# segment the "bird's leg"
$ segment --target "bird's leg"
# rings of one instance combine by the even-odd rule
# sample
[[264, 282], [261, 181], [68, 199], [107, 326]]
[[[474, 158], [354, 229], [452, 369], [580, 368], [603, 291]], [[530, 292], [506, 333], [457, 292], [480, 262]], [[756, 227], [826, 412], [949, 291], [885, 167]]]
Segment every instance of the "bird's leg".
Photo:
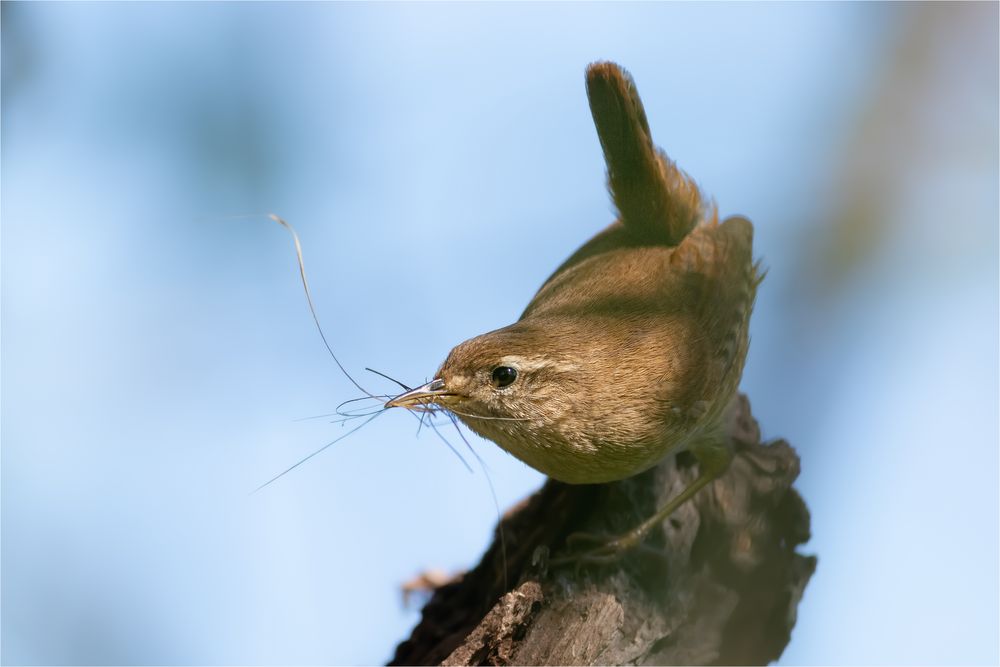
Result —
[[700, 475], [680, 493], [672, 499], [652, 516], [628, 532], [610, 540], [605, 537], [588, 533], [573, 533], [567, 537], [567, 545], [572, 546], [584, 543], [597, 544], [593, 547], [551, 560], [553, 566], [568, 564], [593, 564], [602, 565], [614, 563], [630, 550], [643, 543], [650, 532], [668, 518], [682, 505], [693, 497], [697, 492], [724, 473], [733, 457], [733, 448], [728, 439], [712, 439], [691, 447], [691, 451], [699, 462]]

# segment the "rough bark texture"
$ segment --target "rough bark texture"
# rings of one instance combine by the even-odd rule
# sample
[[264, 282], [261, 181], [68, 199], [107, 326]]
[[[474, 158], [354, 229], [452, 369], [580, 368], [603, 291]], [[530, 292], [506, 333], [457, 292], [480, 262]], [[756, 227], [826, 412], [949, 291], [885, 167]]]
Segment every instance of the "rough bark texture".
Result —
[[796, 547], [809, 539], [809, 515], [805, 504], [791, 486], [798, 474], [798, 457], [786, 441], [760, 444], [758, 427], [743, 396], [729, 428], [737, 453], [729, 471], [681, 508], [646, 543], [613, 566], [549, 568], [549, 555], [565, 553], [567, 535], [577, 532], [617, 535], [636, 525], [695, 478], [698, 468], [688, 456], [669, 457], [659, 466], [633, 478], [606, 485], [572, 486], [550, 481], [503, 518], [507, 571], [505, 579], [500, 541], [496, 539], [475, 569], [435, 590], [410, 638], [399, 645], [392, 664], [497, 665], [516, 664], [766, 664], [781, 655], [795, 621], [797, 605], [816, 564], [815, 557], [796, 554]]

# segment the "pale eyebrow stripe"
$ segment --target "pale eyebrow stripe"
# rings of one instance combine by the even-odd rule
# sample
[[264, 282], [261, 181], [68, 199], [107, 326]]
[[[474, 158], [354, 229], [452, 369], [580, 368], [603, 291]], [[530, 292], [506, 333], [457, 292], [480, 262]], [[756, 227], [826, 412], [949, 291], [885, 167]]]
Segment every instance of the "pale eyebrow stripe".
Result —
[[558, 371], [569, 372], [579, 370], [579, 365], [573, 363], [561, 362], [535, 358], [527, 358], [516, 355], [506, 355], [500, 359], [500, 364], [507, 364], [525, 371], [531, 371], [538, 370], [542, 368], [551, 368]]

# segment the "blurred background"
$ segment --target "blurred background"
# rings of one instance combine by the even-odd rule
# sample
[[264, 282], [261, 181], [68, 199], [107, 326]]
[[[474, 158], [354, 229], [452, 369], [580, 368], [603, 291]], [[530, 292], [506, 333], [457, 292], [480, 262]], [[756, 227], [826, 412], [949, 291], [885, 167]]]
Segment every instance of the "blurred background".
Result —
[[[582, 80], [587, 62], [610, 58], [629, 68], [639, 85], [656, 141], [718, 201], [722, 214], [745, 213], [756, 223], [756, 250], [770, 268], [752, 324], [753, 343], [743, 383], [766, 437], [786, 437], [803, 457], [799, 487], [812, 512], [817, 571], [801, 605], [784, 664], [997, 663], [998, 657], [998, 4], [360, 4], [2, 3], [2, 661], [7, 664], [364, 664], [385, 662], [416, 621], [419, 605], [403, 606], [400, 585], [428, 567], [453, 572], [473, 566], [491, 534], [497, 513], [484, 475], [468, 473], [443, 444], [404, 413], [388, 413], [254, 495], [251, 490], [347, 430], [315, 416], [360, 393], [333, 366], [310, 320], [287, 233], [263, 215], [273, 210], [298, 227], [320, 320], [340, 359], [372, 392], [394, 392], [395, 385], [361, 370], [369, 365], [412, 385], [430, 377], [454, 343], [513, 321], [553, 267], [613, 218]], [[488, 466], [502, 510], [539, 487], [542, 477], [485, 441], [471, 440]]]

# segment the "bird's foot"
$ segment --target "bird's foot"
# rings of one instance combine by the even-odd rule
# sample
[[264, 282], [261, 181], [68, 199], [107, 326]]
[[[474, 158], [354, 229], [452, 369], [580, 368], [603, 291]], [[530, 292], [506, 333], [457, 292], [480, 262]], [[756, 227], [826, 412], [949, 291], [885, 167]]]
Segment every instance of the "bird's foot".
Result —
[[583, 532], [572, 533], [565, 540], [570, 553], [551, 559], [550, 565], [556, 567], [573, 564], [577, 567], [587, 565], [605, 566], [617, 563], [627, 554], [639, 548], [643, 551], [649, 551], [659, 555], [658, 551], [651, 547], [643, 545], [646, 531], [634, 530], [616, 537], [610, 537], [605, 535]]

